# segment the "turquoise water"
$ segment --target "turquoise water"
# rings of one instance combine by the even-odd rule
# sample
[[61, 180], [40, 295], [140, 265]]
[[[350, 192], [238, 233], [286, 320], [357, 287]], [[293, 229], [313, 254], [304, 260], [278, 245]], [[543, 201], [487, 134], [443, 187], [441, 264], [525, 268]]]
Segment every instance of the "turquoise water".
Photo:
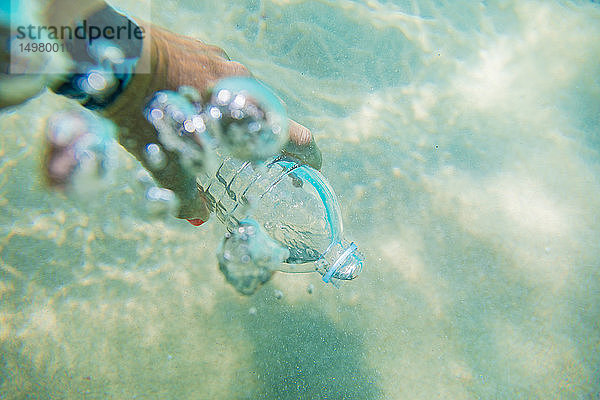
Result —
[[[290, 115], [312, 129], [323, 152], [323, 172], [340, 198], [346, 230], [368, 258], [361, 277], [337, 290], [321, 283], [318, 275], [279, 275], [252, 297], [240, 297], [219, 274], [214, 253], [223, 231], [215, 220], [198, 228], [175, 218], [146, 222], [142, 192], [135, 180], [138, 163], [122, 149], [117, 179], [104, 195], [83, 203], [43, 189], [39, 170], [45, 121], [55, 111], [76, 105], [48, 92], [0, 116], [0, 398], [171, 399], [498, 399], [538, 398], [593, 399], [600, 397], [600, 135], [600, 7], [589, 1], [406, 1], [382, 2], [273, 0], [232, 2], [153, 1], [152, 22], [224, 47], [231, 58], [242, 62], [286, 100]], [[114, 3], [136, 15], [138, 5], [134, 0]]]

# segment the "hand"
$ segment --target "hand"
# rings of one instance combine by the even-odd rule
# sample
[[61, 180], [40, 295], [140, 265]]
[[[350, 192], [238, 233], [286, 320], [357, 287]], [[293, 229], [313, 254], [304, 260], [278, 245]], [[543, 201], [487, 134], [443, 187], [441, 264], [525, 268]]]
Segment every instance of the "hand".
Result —
[[[127, 88], [113, 104], [107, 108], [105, 115], [116, 123], [120, 130], [119, 140], [124, 147], [138, 158], [151, 172], [160, 185], [175, 192], [179, 197], [181, 206], [177, 217], [187, 219], [195, 225], [207, 220], [209, 215], [205, 197], [202, 192], [196, 189], [195, 178], [179, 166], [177, 154], [162, 148], [167, 157], [167, 166], [159, 171], [153, 171], [146, 163], [144, 153], [147, 143], [157, 143], [156, 133], [153, 127], [146, 121], [141, 112], [150, 96], [158, 90], [176, 90], [181, 86], [192, 86], [205, 96], [221, 78], [232, 76], [249, 76], [249, 72], [241, 63], [230, 61], [223, 49], [203, 43], [199, 40], [172, 33], [155, 26], [151, 26], [151, 41], [145, 41], [145, 51], [149, 51], [150, 68], [151, 74], [135, 74]], [[315, 143], [310, 130], [290, 119], [289, 128], [290, 140], [284, 147], [283, 152], [296, 157], [317, 169], [321, 168], [321, 154]]]

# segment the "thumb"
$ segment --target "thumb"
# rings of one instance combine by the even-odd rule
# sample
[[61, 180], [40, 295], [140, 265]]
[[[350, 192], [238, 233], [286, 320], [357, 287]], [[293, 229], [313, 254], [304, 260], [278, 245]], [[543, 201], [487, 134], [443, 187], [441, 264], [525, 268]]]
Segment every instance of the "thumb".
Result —
[[289, 122], [289, 141], [283, 146], [282, 153], [283, 153], [294, 157], [318, 170], [321, 168], [322, 162], [322, 157], [321, 152], [317, 146], [313, 136], [310, 130], [302, 125], [290, 119]]

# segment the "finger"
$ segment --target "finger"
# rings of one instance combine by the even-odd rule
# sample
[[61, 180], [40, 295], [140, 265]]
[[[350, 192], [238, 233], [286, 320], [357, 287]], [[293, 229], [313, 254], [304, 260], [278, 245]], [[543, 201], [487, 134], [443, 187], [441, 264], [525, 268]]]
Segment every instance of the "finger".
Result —
[[[177, 218], [183, 219], [187, 219], [191, 223], [196, 226], [200, 225], [199, 221], [205, 222], [210, 217], [210, 212], [208, 208], [206, 199], [202, 193], [198, 192], [196, 196], [192, 199], [187, 200], [181, 202]], [[191, 221], [196, 221], [195, 223]]]
[[168, 31], [156, 25], [152, 25], [153, 35], [155, 37], [160, 37], [168, 41], [171, 46], [179, 48], [189, 54], [209, 54], [226, 60], [230, 59], [226, 52], [218, 46], [210, 45], [199, 39], [183, 35]]
[[283, 146], [282, 153], [285, 154], [290, 155], [309, 165], [318, 170], [321, 168], [322, 162], [322, 155], [309, 129], [299, 124], [292, 120], [289, 120], [289, 130], [290, 140]]

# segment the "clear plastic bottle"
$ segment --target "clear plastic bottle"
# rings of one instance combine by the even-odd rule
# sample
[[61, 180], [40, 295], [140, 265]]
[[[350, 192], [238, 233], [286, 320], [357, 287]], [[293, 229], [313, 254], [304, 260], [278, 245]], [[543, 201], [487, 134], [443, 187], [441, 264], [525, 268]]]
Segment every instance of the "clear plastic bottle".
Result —
[[333, 191], [321, 173], [309, 166], [290, 159], [277, 157], [261, 166], [248, 162], [242, 162], [232, 157], [225, 157], [215, 171], [208, 171], [197, 178], [216, 216], [226, 227], [229, 232], [233, 232], [239, 225], [241, 220], [254, 220], [275, 241], [279, 243], [287, 252], [282, 264], [274, 268], [286, 272], [307, 272], [318, 271], [323, 277], [323, 281], [329, 282], [334, 279], [349, 280], [356, 278], [362, 269], [363, 257], [357, 250], [357, 246], [344, 238], [341, 214], [338, 201]]

